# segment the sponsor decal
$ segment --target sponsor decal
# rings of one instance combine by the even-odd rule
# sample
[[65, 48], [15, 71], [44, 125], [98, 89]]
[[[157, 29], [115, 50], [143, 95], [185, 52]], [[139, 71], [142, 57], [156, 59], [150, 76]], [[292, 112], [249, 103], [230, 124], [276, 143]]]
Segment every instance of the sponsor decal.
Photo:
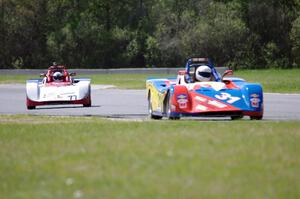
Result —
[[258, 98], [260, 96], [257, 94], [251, 94], [250, 97], [254, 98]]
[[187, 99], [187, 95], [185, 94], [180, 94], [178, 95], [177, 96], [177, 100], [183, 99]]
[[187, 108], [187, 105], [188, 99], [186, 94], [179, 94], [181, 95], [177, 95], [177, 101], [180, 109], [181, 108]]
[[75, 95], [70, 95], [68, 96], [70, 100], [77, 100], [77, 96]]
[[252, 107], [257, 108], [259, 107], [259, 104], [261, 100], [258, 98], [252, 98], [250, 99], [251, 105]]
[[217, 97], [215, 98], [222, 100], [226, 100], [227, 103], [231, 104], [235, 102], [240, 100], [240, 97], [237, 97], [231, 96], [231, 94], [223, 92], [214, 96]]

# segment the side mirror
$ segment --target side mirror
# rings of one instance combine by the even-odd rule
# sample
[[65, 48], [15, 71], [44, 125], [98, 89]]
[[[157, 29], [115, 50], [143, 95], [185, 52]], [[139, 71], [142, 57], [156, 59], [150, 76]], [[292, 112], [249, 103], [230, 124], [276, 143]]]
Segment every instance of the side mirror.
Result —
[[231, 70], [227, 70], [223, 73], [222, 78], [222, 80], [225, 76], [229, 75], [233, 75], [233, 71]]
[[71, 72], [73, 73], [69, 73], [70, 76], [76, 76], [76, 72]]
[[40, 77], [46, 77], [46, 73], [40, 73]]

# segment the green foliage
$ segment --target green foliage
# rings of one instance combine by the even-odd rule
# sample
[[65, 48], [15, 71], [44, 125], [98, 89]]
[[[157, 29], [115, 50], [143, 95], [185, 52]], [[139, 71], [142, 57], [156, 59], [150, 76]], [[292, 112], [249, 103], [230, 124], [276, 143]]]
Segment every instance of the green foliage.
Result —
[[278, 46], [275, 43], [271, 42], [267, 44], [263, 49], [264, 60], [266, 61], [266, 67], [268, 68], [272, 68], [272, 67], [276, 68], [280, 67], [280, 66], [276, 59], [276, 54], [280, 53], [279, 52]]
[[63, 64], [79, 67], [96, 68], [162, 66], [181, 66], [187, 58], [193, 56], [202, 56], [213, 57], [217, 64], [242, 68], [287, 68], [300, 66], [299, 56], [299, 22], [300, 4], [298, 0], [268, 0], [263, 1], [235, 0], [130, 0], [126, 1], [108, 0], [92, 0], [88, 1], [70, 0], [59, 1], [31, 0], [18, 1], [14, 0], [1, 0], [0, 37], [1, 41], [0, 68], [43, 68], [49, 65], [54, 60]]
[[231, 3], [226, 4], [220, 3], [211, 3], [207, 9], [207, 17], [199, 17], [199, 22], [193, 27], [188, 29], [183, 33], [185, 40], [183, 45], [186, 49], [187, 55], [191, 54], [196, 53], [195, 55], [202, 55], [214, 58], [218, 64], [225, 65], [229, 61], [233, 61], [241, 59], [242, 54], [244, 50], [244, 43], [248, 30], [244, 23], [239, 17], [238, 8], [235, 8], [236, 5]]
[[293, 23], [293, 25], [292, 30], [290, 35], [291, 39], [293, 42], [292, 48], [292, 52], [294, 60], [293, 59], [295, 67], [300, 65], [300, 33], [300, 15]]
[[149, 67], [157, 66], [160, 62], [160, 55], [161, 57], [159, 46], [159, 44], [155, 37], [149, 36], [146, 41], [146, 48], [145, 57], [148, 68]]

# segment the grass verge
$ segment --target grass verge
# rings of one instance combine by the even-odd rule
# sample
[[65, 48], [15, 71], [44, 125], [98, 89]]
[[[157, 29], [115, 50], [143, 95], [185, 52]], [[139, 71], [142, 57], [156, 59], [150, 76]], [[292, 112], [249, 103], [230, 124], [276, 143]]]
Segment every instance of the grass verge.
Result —
[[265, 92], [269, 92], [290, 93], [299, 93], [300, 91], [300, 69], [294, 69], [280, 70], [271, 69], [267, 70], [244, 70], [236, 71], [234, 75], [238, 77], [242, 77], [243, 78], [249, 82], [257, 82], [262, 84]]
[[236, 121], [232, 122], [166, 121], [147, 121], [141, 122], [113, 121], [90, 117], [71, 118], [65, 117], [8, 116], [0, 116], [0, 192], [2, 198], [58, 198], [125, 198], [135, 199], [159, 198], [188, 199], [209, 198], [300, 198], [300, 192], [300, 122]]

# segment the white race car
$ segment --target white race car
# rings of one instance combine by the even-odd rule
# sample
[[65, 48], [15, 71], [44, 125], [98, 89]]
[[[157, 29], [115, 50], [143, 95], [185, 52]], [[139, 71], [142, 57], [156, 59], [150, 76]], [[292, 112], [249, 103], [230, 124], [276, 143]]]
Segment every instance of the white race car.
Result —
[[43, 79], [37, 79], [27, 80], [26, 85], [26, 101], [27, 109], [34, 109], [38, 106], [45, 105], [70, 104], [83, 104], [84, 107], [91, 107], [91, 85], [90, 87], [91, 79], [81, 78], [76, 79], [71, 77], [77, 75], [74, 73], [68, 73], [64, 66], [50, 66], [47, 73], [40, 74]]

